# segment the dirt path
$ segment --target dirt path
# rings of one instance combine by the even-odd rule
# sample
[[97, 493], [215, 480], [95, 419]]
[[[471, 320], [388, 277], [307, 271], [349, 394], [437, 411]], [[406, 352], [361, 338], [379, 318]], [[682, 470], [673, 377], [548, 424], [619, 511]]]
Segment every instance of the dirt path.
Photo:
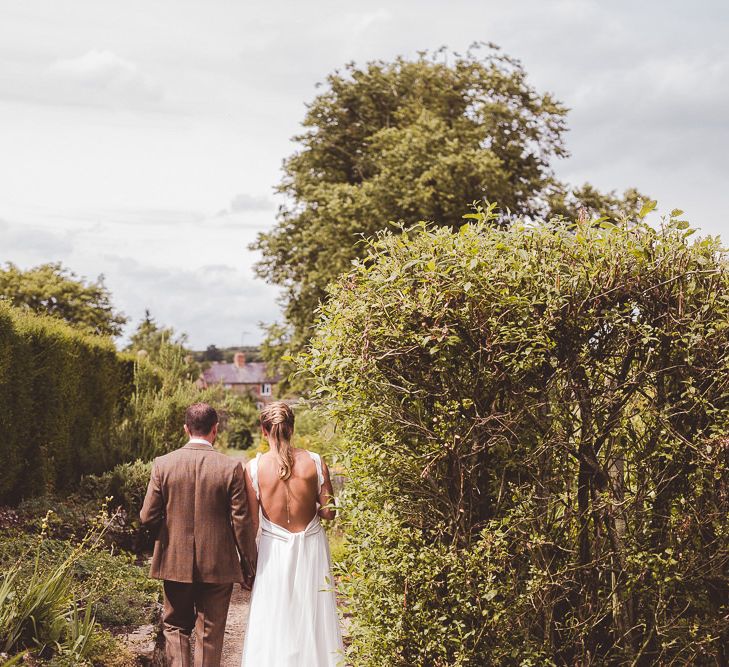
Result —
[[250, 592], [242, 590], [240, 586], [236, 584], [232, 595], [226, 627], [221, 667], [241, 667], [241, 662], [246, 625], [250, 601]]

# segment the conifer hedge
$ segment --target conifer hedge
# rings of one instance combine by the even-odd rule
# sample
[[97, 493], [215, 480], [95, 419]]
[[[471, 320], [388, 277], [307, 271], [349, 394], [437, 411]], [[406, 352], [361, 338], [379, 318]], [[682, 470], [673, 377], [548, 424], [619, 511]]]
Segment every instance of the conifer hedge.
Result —
[[493, 211], [480, 211], [459, 231], [421, 227], [381, 235], [370, 244], [367, 256], [334, 286], [305, 364], [340, 423], [348, 482], [343, 503], [347, 540], [340, 587], [352, 616], [349, 662], [356, 665], [443, 667], [457, 665], [725, 665], [729, 660], [729, 262], [717, 238], [698, 239], [676, 210], [656, 229], [639, 219], [625, 224], [555, 222], [494, 227]]
[[84, 334], [53, 318], [37, 316], [0, 303], [0, 467], [0, 502], [11, 502], [49, 490], [65, 490], [82, 475], [107, 470], [124, 458], [123, 444], [110, 437], [117, 413], [133, 391], [134, 361], [118, 354], [111, 340]]

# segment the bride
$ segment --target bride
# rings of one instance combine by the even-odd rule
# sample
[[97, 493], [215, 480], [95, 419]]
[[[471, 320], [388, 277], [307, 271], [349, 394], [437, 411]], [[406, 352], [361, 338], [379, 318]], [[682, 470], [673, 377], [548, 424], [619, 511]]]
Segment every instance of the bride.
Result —
[[251, 598], [250, 614], [245, 639], [242, 664], [248, 667], [333, 667], [344, 664], [344, 653], [336, 606], [328, 543], [319, 519], [334, 519], [333, 494], [328, 468], [318, 454], [293, 447], [294, 413], [284, 402], [274, 402], [263, 408], [260, 417], [261, 427], [270, 445], [270, 451], [249, 462], [246, 471], [249, 507], [257, 530], [260, 513], [260, 536], [257, 572]]

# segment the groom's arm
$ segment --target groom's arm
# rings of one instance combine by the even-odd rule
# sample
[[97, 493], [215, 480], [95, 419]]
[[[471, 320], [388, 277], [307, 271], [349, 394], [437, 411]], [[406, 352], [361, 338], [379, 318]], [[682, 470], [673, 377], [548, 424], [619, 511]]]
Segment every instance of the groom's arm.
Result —
[[159, 528], [164, 518], [164, 503], [156, 460], [153, 464], [150, 480], [140, 514], [140, 518], [141, 524], [152, 532], [156, 532]]
[[247, 498], [243, 468], [239, 462], [235, 467], [231, 487], [230, 497], [231, 515], [231, 522], [237, 548], [239, 552], [244, 576], [247, 580], [251, 580], [255, 574], [257, 559], [257, 550], [255, 542], [255, 533]]

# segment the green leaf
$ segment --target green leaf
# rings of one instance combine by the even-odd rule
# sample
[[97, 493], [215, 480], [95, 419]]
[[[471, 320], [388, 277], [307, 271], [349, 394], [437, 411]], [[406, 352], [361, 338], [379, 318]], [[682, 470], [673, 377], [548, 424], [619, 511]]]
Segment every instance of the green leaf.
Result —
[[641, 219], [645, 217], [656, 208], [657, 204], [657, 200], [648, 200], [642, 207], [638, 215]]

